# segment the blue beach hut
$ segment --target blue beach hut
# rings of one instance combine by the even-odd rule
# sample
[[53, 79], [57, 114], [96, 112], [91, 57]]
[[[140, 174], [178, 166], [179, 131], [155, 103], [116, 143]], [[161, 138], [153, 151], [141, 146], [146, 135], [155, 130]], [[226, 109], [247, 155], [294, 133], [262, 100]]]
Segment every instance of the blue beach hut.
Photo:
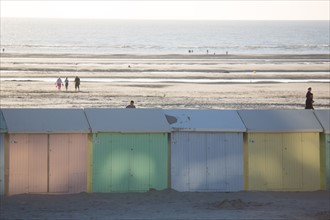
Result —
[[169, 123], [172, 127], [171, 138], [171, 188], [180, 191], [225, 191], [239, 191], [244, 190], [243, 159], [243, 132], [245, 132], [245, 127], [236, 111], [232, 110], [164, 110]]

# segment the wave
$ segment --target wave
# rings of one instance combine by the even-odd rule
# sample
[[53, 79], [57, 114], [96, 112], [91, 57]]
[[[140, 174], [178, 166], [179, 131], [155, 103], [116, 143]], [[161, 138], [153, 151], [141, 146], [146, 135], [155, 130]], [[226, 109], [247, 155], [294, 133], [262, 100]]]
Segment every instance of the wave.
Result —
[[300, 51], [309, 52], [328, 52], [330, 48], [330, 44], [305, 44], [283, 45], [282, 44], [276, 45], [237, 45], [215, 46], [206, 45], [200, 46], [196, 45], [190, 46], [171, 46], [159, 45], [137, 44], [126, 44], [104, 45], [85, 45], [67, 44], [69, 45], [61, 44], [5, 44], [1, 46], [8, 51], [12, 51], [14, 52], [18, 51], [27, 52], [30, 50], [51, 51], [65, 51], [70, 52], [74, 51], [85, 52], [89, 52], [93, 51], [100, 52], [107, 52], [112, 51], [121, 52], [119, 51], [126, 52], [130, 51], [133, 52], [142, 52], [146, 51], [151, 52], [177, 52], [179, 53], [186, 52], [189, 50], [193, 50], [199, 52], [203, 52], [210, 51], [210, 53], [217, 53], [226, 51], [235, 52], [259, 52], [257, 51], [266, 52], [302, 52]]

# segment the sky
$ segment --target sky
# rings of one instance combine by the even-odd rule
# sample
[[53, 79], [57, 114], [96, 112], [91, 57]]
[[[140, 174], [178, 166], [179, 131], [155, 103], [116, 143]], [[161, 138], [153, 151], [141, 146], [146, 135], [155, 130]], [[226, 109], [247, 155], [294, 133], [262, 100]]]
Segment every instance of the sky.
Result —
[[330, 0], [231, 0], [195, 1], [184, 0], [184, 1], [173, 0], [161, 1], [156, 0], [148, 1], [135, 0], [131, 1], [124, 0], [120, 1], [105, 0], [101, 1], [93, 1], [89, 0], [81, 1], [68, 1], [64, 0], [54, 1], [47, 0], [39, 1], [31, 1], [25, 0], [21, 1], [11, 0], [0, 0], [1, 12], [1, 17], [25, 17], [48, 18], [63, 18], [86, 19], [139, 19], [162, 20], [330, 20]]

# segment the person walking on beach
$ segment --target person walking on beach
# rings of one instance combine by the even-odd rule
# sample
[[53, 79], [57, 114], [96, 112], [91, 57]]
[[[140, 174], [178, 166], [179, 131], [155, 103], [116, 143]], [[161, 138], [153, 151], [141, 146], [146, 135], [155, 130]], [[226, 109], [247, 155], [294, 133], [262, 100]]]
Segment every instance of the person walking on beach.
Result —
[[63, 83], [60, 77], [59, 77], [56, 82], [55, 84], [58, 90], [61, 90], [61, 85], [62, 87]]
[[313, 103], [314, 103], [313, 96], [312, 89], [313, 88], [309, 87], [307, 92], [306, 95], [305, 109], [310, 109], [314, 110]]
[[125, 107], [128, 108], [136, 108], [134, 104], [134, 102], [135, 101], [131, 100], [129, 105]]
[[65, 81], [65, 87], [67, 92], [69, 83], [68, 77], [67, 76], [65, 80], [64, 83]]
[[79, 92], [80, 90], [80, 78], [77, 76], [76, 76], [74, 81], [75, 83], [75, 89], [77, 92], [77, 88]]

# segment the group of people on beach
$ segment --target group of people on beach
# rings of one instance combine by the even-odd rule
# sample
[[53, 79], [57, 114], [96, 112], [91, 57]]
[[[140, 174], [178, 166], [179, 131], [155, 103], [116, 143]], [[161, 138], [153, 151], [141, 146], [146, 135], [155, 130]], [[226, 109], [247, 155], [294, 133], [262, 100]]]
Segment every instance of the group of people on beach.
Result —
[[[314, 102], [313, 96], [312, 89], [313, 88], [309, 87], [306, 94], [305, 109], [310, 109], [314, 110], [313, 104]], [[80, 79], [77, 75], [74, 80], [75, 86], [75, 91], [80, 91]], [[63, 84], [63, 82], [60, 77], [59, 77], [55, 83], [57, 89], [60, 91]], [[133, 100], [131, 100], [129, 105], [126, 106], [126, 108], [136, 108]], [[64, 82], [65, 84], [66, 91], [68, 91], [69, 81], [67, 76]]]
[[[76, 90], [80, 91], [80, 79], [77, 75], [74, 80], [75, 86], [75, 91], [78, 91]], [[56, 80], [55, 85], [58, 90], [59, 91], [60, 91], [62, 86], [63, 86], [63, 82], [61, 78], [60, 77]], [[65, 80], [64, 80], [66, 91], [68, 91], [69, 81], [67, 76]]]

